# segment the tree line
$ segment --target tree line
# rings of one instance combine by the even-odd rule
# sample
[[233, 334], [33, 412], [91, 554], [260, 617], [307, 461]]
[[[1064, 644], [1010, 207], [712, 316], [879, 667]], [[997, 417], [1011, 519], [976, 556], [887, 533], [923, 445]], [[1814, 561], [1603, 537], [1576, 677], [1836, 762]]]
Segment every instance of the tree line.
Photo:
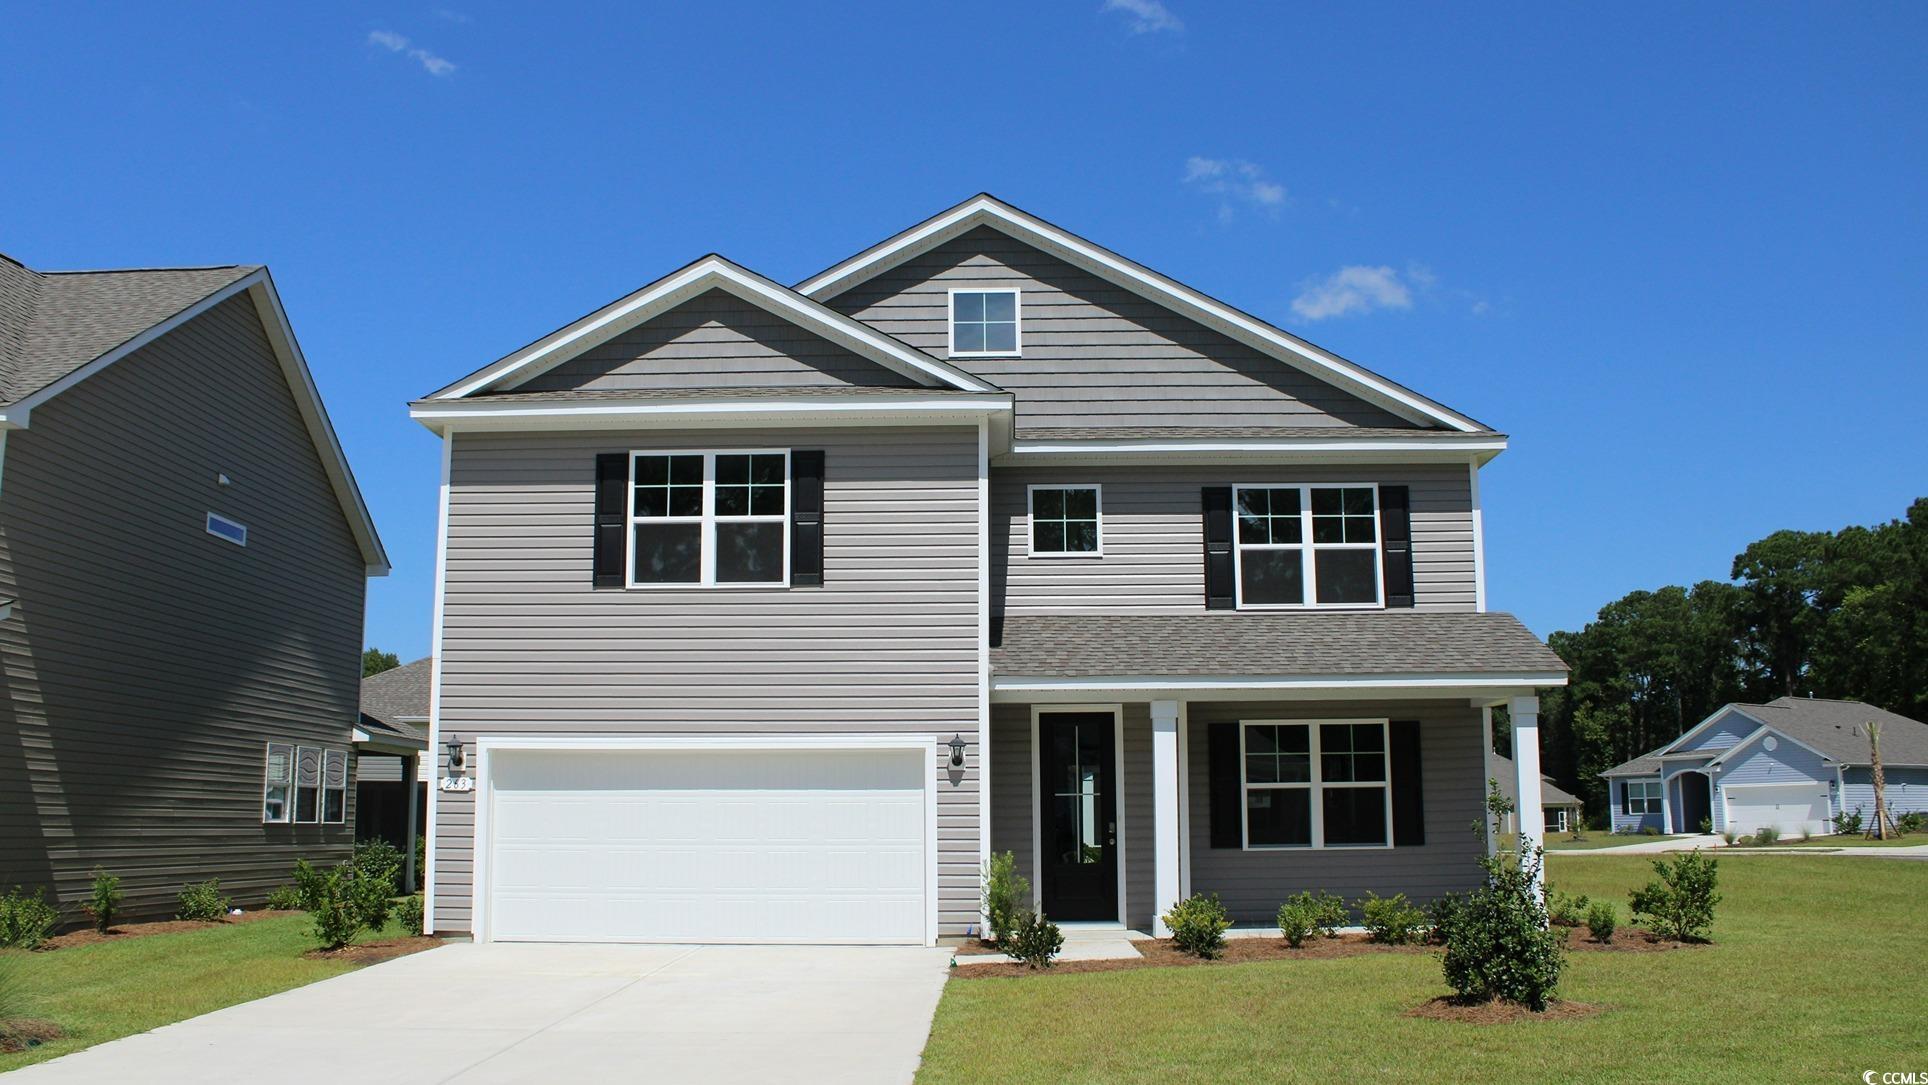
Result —
[[1547, 643], [1571, 667], [1570, 685], [1542, 697], [1541, 734], [1545, 770], [1598, 812], [1606, 809], [1605, 786], [1598, 773], [1670, 741], [1727, 702], [1764, 702], [1785, 695], [1855, 699], [1928, 723], [1928, 535], [1928, 498], [1917, 498], [1901, 518], [1870, 527], [1850, 526], [1834, 532], [1778, 531], [1748, 546], [1733, 561], [1729, 578], [1634, 592], [1605, 606], [1582, 630], [1552, 633]]

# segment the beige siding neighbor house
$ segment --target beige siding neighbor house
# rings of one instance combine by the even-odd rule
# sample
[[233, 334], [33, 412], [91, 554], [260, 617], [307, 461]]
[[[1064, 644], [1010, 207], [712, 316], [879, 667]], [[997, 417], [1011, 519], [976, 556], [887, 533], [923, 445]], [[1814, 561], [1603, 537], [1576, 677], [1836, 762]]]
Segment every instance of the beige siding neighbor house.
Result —
[[994, 198], [979, 195], [790, 289], [716, 256], [686, 266], [410, 405], [413, 416], [444, 439], [430, 725], [430, 913], [435, 930], [488, 940], [927, 943], [977, 932], [981, 867], [992, 852], [1014, 852], [1045, 913], [1058, 921], [1158, 931], [1162, 910], [1189, 892], [1218, 892], [1241, 921], [1266, 921], [1298, 889], [1436, 895], [1475, 883], [1480, 845], [1468, 833], [1493, 768], [1490, 707], [1511, 705], [1521, 787], [1537, 791], [1536, 690], [1565, 683], [1563, 664], [1510, 616], [1486, 609], [1478, 472], [1507, 442], [1483, 424]]

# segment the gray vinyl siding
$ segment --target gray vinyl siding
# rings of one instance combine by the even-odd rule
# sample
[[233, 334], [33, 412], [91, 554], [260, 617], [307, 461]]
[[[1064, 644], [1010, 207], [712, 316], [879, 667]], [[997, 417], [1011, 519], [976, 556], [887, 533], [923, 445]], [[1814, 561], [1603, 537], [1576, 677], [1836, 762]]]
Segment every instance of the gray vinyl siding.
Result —
[[954, 358], [950, 362], [1016, 394], [1016, 417], [1019, 428], [1061, 426], [1410, 426], [1395, 415], [1044, 252], [985, 226], [945, 243], [827, 301], [830, 306], [942, 359], [948, 352], [949, 290], [956, 288], [1019, 288], [1022, 358]]
[[[974, 737], [978, 718], [978, 435], [975, 427], [871, 428], [814, 430], [458, 435], [452, 453], [440, 717], [441, 735], [573, 735], [663, 733], [908, 732]], [[825, 464], [825, 585], [822, 589], [595, 590], [590, 586], [594, 456], [604, 451], [721, 448], [823, 449]], [[977, 751], [973, 742], [961, 775], [943, 767], [938, 782], [940, 931], [957, 936], [978, 917]], [[435, 927], [445, 931], [471, 928], [474, 803], [461, 793], [436, 793]]]
[[711, 290], [608, 341], [595, 346], [520, 386], [515, 391], [608, 390], [740, 387], [913, 386], [914, 381], [721, 290]]
[[[1885, 800], [1891, 815], [1896, 817], [1909, 812], [1928, 813], [1928, 768], [1910, 767], [1884, 767]], [[1874, 802], [1871, 769], [1864, 766], [1844, 768], [1845, 789], [1841, 791], [1835, 812], [1851, 813], [1858, 809], [1863, 813], [1864, 826], [1873, 824]]]
[[[121, 876], [131, 918], [170, 914], [183, 882], [212, 878], [249, 907], [286, 879], [297, 857], [324, 863], [347, 856], [355, 817], [352, 781], [343, 826], [264, 825], [261, 820], [264, 744], [271, 740], [348, 751], [357, 708], [365, 574], [363, 559], [255, 313], [245, 294], [226, 302], [34, 410], [31, 428], [8, 435], [0, 502], [0, 594], [21, 599], [0, 630], [7, 719], [0, 721], [0, 885], [49, 886], [72, 918], [96, 864]], [[246, 548], [205, 533], [205, 514], [212, 509], [249, 526]]]
[[[1278, 466], [1186, 466], [994, 468], [991, 522], [994, 606], [1006, 614], [1182, 612], [1204, 611], [1203, 546], [1200, 491], [1205, 486], [1250, 483], [1372, 482], [1407, 485], [1410, 492], [1416, 608], [1472, 611], [1476, 605], [1475, 563], [1469, 471], [1464, 465]], [[1102, 557], [1030, 558], [1028, 492], [1030, 484], [1101, 484]]]

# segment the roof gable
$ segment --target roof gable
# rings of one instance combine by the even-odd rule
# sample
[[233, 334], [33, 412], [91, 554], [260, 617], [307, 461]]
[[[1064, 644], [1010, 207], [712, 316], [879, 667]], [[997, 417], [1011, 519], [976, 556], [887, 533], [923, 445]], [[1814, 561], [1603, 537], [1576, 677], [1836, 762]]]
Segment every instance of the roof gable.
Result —
[[798, 284], [798, 292], [823, 301], [842, 295], [888, 270], [980, 228], [989, 228], [1077, 266], [1097, 277], [1182, 315], [1287, 365], [1293, 366], [1418, 426], [1435, 426], [1467, 432], [1486, 431], [1482, 424], [1398, 384], [1189, 287], [983, 193], [898, 234]]

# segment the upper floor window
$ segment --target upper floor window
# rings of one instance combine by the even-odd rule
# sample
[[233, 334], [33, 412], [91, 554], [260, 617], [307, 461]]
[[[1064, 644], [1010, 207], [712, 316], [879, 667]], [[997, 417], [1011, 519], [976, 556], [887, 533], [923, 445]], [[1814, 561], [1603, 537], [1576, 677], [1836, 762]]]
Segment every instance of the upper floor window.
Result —
[[1101, 499], [1100, 486], [1029, 486], [1031, 544], [1030, 553], [1035, 556], [1101, 556]]
[[739, 451], [733, 452], [639, 453], [631, 457], [630, 586], [782, 586], [788, 583], [789, 456], [786, 451]]
[[951, 290], [950, 295], [950, 354], [954, 356], [967, 355], [1018, 355], [1020, 351], [1019, 290]]
[[1374, 606], [1382, 604], [1376, 486], [1292, 486], [1235, 486], [1236, 546], [1238, 605], [1244, 608]]

